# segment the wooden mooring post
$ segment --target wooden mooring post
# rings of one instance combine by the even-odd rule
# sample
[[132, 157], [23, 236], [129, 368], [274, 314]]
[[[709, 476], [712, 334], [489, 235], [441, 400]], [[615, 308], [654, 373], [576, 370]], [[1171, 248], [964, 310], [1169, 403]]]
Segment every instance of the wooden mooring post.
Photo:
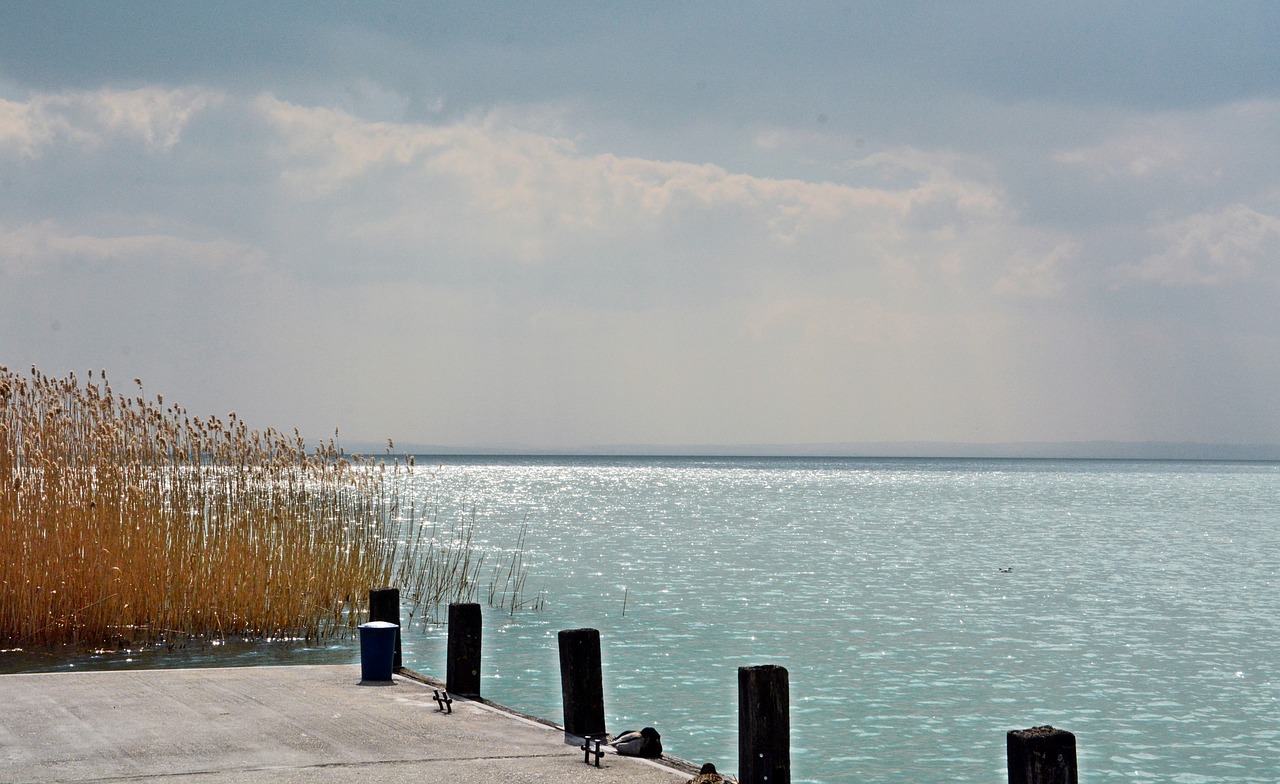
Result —
[[1078, 774], [1075, 737], [1072, 733], [1046, 725], [1022, 730], [1015, 730], [1007, 732], [1008, 784], [1078, 784]]
[[[400, 626], [400, 600], [398, 588], [392, 587], [372, 589], [369, 592], [369, 620], [390, 622]], [[403, 667], [400, 629], [398, 629], [396, 635], [393, 665], [393, 670], [399, 670]]]
[[448, 615], [448, 625], [446, 687], [449, 692], [465, 697], [479, 697], [481, 692], [482, 614], [479, 603], [450, 603]]
[[558, 636], [565, 734], [577, 738], [599, 737], [606, 734], [603, 695], [600, 633], [597, 629], [584, 628], [559, 631]]
[[790, 784], [789, 723], [789, 691], [788, 670], [775, 664], [749, 667], [740, 667], [738, 671], [739, 715], [739, 752], [738, 771], [740, 784]]

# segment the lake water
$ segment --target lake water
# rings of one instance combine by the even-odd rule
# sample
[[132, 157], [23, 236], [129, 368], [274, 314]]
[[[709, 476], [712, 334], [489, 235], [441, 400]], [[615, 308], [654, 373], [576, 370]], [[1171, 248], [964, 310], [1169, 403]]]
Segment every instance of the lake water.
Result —
[[[592, 626], [602, 633], [606, 711], [610, 731], [654, 725], [671, 753], [733, 772], [737, 766], [737, 667], [779, 663], [790, 672], [793, 780], [799, 782], [1004, 782], [1006, 731], [1048, 723], [1076, 733], [1082, 778], [1087, 781], [1276, 782], [1280, 776], [1280, 464], [1137, 461], [603, 458], [466, 458], [420, 458], [414, 494], [437, 505], [442, 521], [475, 513], [477, 544], [494, 558], [513, 545], [526, 519], [527, 597], [544, 591], [545, 610], [510, 614], [486, 608], [483, 691], [487, 698], [559, 722], [561, 713], [556, 632]], [[110, 657], [78, 662], [80, 667], [266, 661], [352, 661], [352, 645], [343, 643], [275, 655], [261, 647], [225, 646], [211, 655]], [[406, 666], [443, 676], [446, 630], [417, 624], [404, 634]]]

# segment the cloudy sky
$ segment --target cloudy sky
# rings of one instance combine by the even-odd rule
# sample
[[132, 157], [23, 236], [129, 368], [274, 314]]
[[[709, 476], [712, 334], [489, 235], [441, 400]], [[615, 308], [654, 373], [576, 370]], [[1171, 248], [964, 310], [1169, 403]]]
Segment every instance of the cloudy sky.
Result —
[[1280, 444], [1280, 5], [1271, 2], [669, 3], [40, 2], [0, 4], [0, 364], [59, 375], [98, 367], [202, 413], [237, 412], [251, 423], [358, 441], [554, 449], [617, 444], [712, 445], [909, 441], [1177, 441]]

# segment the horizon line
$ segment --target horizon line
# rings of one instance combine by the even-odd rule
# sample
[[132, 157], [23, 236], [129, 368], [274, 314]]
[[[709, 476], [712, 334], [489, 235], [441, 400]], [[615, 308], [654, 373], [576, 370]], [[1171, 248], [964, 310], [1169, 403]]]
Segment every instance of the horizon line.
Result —
[[449, 457], [676, 457], [869, 458], [1099, 459], [1104, 460], [1185, 460], [1267, 462], [1280, 462], [1280, 444], [1249, 444], [1153, 441], [969, 442], [920, 441], [765, 444], [705, 444], [683, 445], [661, 444], [620, 444], [576, 446], [546, 446], [514, 445], [468, 446], [413, 443], [395, 444], [389, 450], [386, 442], [355, 441], [345, 446], [349, 452], [361, 454], [396, 454]]

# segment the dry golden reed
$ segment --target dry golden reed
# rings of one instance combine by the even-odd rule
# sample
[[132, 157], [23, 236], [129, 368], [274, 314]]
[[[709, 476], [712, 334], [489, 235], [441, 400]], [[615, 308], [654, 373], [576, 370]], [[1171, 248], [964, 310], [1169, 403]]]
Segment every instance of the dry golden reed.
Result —
[[[469, 548], [451, 542], [422, 558], [419, 549], [434, 547], [434, 534], [402, 512], [398, 475], [413, 465], [348, 457], [332, 440], [309, 453], [301, 436], [251, 429], [236, 416], [199, 418], [180, 407], [145, 397], [139, 379], [134, 394], [116, 393], [105, 376], [51, 378], [34, 369], [26, 376], [0, 369], [0, 648], [137, 646], [198, 638], [318, 638], [358, 623], [369, 587], [414, 583], [416, 601], [450, 601], [474, 591], [475, 572]], [[441, 572], [440, 555], [454, 564]]]

